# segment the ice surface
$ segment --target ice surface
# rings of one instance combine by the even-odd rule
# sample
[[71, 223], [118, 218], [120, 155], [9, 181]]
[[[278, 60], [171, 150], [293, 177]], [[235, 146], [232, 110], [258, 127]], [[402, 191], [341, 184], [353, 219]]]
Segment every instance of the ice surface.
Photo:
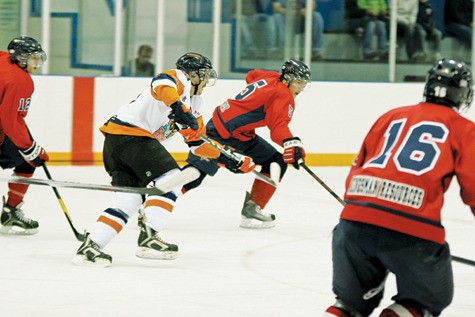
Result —
[[[80, 244], [75, 238], [51, 188], [32, 185], [26, 197], [25, 214], [40, 222], [40, 232], [33, 236], [0, 236], [0, 316], [12, 317], [35, 316], [62, 317], [107, 316], [228, 317], [300, 317], [321, 316], [323, 311], [334, 302], [331, 286], [331, 232], [338, 219], [340, 204], [304, 170], [298, 171], [290, 168], [281, 185], [265, 210], [275, 212], [278, 225], [273, 229], [257, 230], [239, 228], [240, 212], [245, 191], [251, 187], [252, 175], [234, 175], [223, 169], [214, 178], [207, 178], [202, 186], [179, 199], [170, 223], [161, 235], [164, 240], [178, 244], [180, 248], [179, 258], [173, 261], [157, 261], [140, 259], [134, 256], [139, 231], [134, 217], [105, 250], [114, 257], [110, 268], [77, 267], [70, 262]], [[444, 212], [444, 222], [453, 254], [475, 260], [475, 224], [469, 208], [461, 203], [455, 181], [448, 192]], [[81, 231], [92, 225], [101, 211], [109, 204], [113, 193], [78, 189], [58, 188], [76, 228]], [[471, 316], [475, 310], [475, 267], [454, 263], [455, 297], [451, 306], [443, 312], [443, 316]], [[53, 178], [60, 180], [106, 184], [110, 181], [102, 167], [63, 167], [49, 166]], [[311, 168], [329, 186], [341, 196], [348, 168], [327, 168]], [[377, 316], [381, 309], [391, 303], [390, 297], [395, 294], [394, 278], [389, 277], [382, 306], [372, 316]], [[0, 177], [9, 177], [11, 170], [0, 171]], [[39, 168], [34, 177], [47, 178]], [[6, 194], [6, 183], [0, 183], [1, 194]]]

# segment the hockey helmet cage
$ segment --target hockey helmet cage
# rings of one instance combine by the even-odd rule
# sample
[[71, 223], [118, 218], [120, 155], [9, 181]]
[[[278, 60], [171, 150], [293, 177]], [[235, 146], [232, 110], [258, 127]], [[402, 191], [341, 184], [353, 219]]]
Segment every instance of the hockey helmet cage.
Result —
[[210, 59], [198, 53], [189, 52], [183, 55], [177, 60], [176, 65], [177, 69], [182, 70], [188, 74], [193, 71], [197, 73], [200, 78], [200, 82], [206, 79], [208, 80], [207, 86], [209, 87], [214, 85], [217, 79], [217, 73], [213, 68]]
[[12, 39], [8, 45], [8, 51], [10, 55], [10, 59], [15, 63], [19, 61], [25, 65], [30, 65], [36, 67], [41, 66], [47, 59], [47, 55], [43, 50], [39, 42], [33, 38], [25, 36], [23, 36]]
[[294, 80], [298, 80], [304, 82], [305, 84], [311, 82], [311, 74], [309, 69], [307, 65], [300, 61], [294, 59], [290, 59], [285, 61], [281, 69], [280, 80], [286, 79], [289, 84]]
[[473, 98], [473, 87], [472, 89], [473, 80], [470, 68], [463, 62], [450, 59], [442, 59], [438, 60], [428, 72], [426, 78], [426, 82], [423, 95], [426, 102], [444, 105], [452, 108], [460, 113], [469, 109]]

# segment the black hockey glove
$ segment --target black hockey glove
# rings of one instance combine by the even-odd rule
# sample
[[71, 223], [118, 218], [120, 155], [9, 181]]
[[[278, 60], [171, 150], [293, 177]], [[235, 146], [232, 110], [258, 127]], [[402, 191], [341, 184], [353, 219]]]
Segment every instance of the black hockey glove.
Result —
[[284, 140], [283, 143], [284, 151], [283, 156], [284, 162], [288, 164], [292, 164], [296, 169], [299, 169], [301, 163], [304, 163], [304, 159], [306, 155], [300, 138], [296, 137], [292, 137]]
[[170, 107], [172, 111], [168, 117], [177, 124], [187, 126], [183, 128], [189, 127], [194, 130], [198, 130], [198, 123], [196, 119], [192, 113], [189, 110], [181, 101], [178, 101], [170, 105]]

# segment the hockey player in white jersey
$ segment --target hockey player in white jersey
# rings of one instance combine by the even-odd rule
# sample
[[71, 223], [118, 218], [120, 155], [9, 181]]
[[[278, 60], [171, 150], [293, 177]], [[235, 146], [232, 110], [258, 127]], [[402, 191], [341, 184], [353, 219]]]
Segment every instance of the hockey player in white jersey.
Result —
[[105, 247], [122, 229], [143, 204], [143, 216], [140, 223], [137, 256], [142, 258], [161, 259], [173, 259], [177, 257], [178, 246], [164, 241], [157, 235], [167, 223], [183, 184], [191, 181], [199, 175], [198, 170], [188, 169], [182, 172], [177, 163], [161, 143], [172, 136], [179, 130], [193, 153], [202, 157], [216, 158], [231, 171], [244, 173], [252, 171], [255, 165], [248, 156], [240, 156], [240, 162], [232, 161], [224, 157], [216, 150], [199, 139], [198, 133], [206, 133], [202, 121], [196, 119], [189, 109], [194, 108], [196, 112], [202, 103], [200, 95], [205, 86], [213, 86], [218, 76], [213, 69], [210, 60], [201, 54], [187, 52], [177, 60], [177, 68], [164, 71], [153, 78], [150, 84], [136, 99], [120, 108], [100, 129], [105, 136], [103, 155], [105, 168], [112, 179], [112, 185], [123, 186], [143, 187], [152, 182], [157, 186], [178, 178], [183, 181], [172, 190], [164, 194], [144, 197], [139, 194], [116, 192], [109, 207], [103, 211], [87, 235], [86, 239], [77, 251], [72, 263], [83, 265], [110, 266], [113, 258], [102, 251]]

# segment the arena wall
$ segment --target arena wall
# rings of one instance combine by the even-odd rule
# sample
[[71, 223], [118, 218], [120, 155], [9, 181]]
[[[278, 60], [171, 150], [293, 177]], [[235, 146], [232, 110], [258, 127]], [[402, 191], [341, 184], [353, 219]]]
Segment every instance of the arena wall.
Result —
[[[33, 76], [35, 84], [35, 90], [30, 110], [26, 120], [35, 138], [50, 154], [51, 160], [50, 164], [64, 164], [97, 165], [102, 164], [101, 156], [103, 137], [98, 129], [116, 110], [121, 105], [129, 102], [149, 86], [150, 78], [48, 76]], [[377, 117], [393, 107], [414, 104], [422, 100], [423, 83], [325, 82], [313, 81], [297, 98], [294, 116], [290, 127], [294, 134], [303, 140], [308, 157], [307, 164], [311, 166], [343, 166], [350, 165], [365, 135]], [[227, 98], [235, 96], [245, 85], [244, 80], [229, 80], [219, 79], [215, 86], [205, 89], [204, 96], [207, 106], [204, 116], [206, 122], [214, 108]], [[180, 162], [186, 157], [187, 148], [179, 134], [164, 144]], [[257, 132], [269, 140], [269, 134], [266, 127]], [[473, 109], [466, 114], [474, 122], [475, 112]]]

